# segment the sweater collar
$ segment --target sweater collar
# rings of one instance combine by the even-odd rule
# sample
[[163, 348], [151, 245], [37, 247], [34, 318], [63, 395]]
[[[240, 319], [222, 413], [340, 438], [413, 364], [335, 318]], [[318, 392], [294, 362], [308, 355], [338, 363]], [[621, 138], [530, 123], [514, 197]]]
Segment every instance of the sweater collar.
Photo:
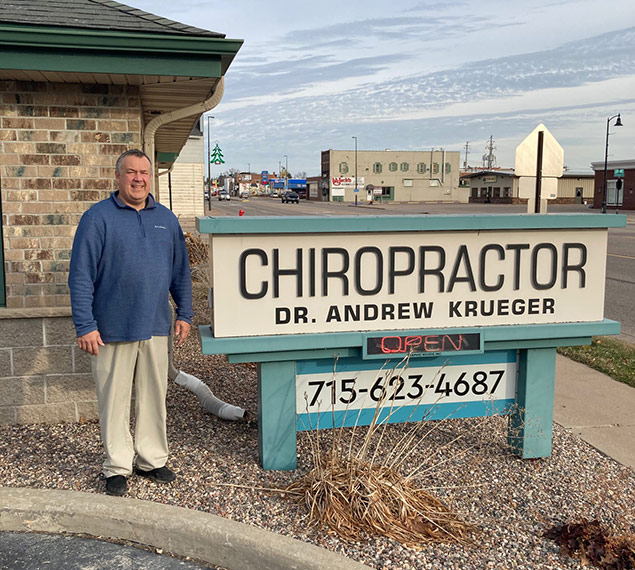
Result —
[[[119, 208], [123, 208], [134, 209], [128, 205], [123, 202], [119, 197], [119, 191], [111, 192], [111, 197]], [[149, 193], [146, 200], [146, 204], [143, 209], [150, 209], [156, 207], [156, 202], [152, 194]]]

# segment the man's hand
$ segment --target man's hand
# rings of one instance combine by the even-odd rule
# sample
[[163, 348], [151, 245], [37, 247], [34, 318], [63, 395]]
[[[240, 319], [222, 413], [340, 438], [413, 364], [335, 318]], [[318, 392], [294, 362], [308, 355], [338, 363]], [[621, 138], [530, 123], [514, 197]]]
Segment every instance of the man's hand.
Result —
[[175, 345], [177, 347], [179, 347], [187, 337], [190, 331], [191, 325], [184, 321], [180, 320], [176, 320], [175, 325], [174, 332], [174, 336], [176, 340]]
[[104, 346], [104, 343], [101, 338], [99, 331], [95, 330], [90, 332], [85, 335], [78, 337], [78, 345], [80, 349], [92, 355], [98, 355], [100, 346]]

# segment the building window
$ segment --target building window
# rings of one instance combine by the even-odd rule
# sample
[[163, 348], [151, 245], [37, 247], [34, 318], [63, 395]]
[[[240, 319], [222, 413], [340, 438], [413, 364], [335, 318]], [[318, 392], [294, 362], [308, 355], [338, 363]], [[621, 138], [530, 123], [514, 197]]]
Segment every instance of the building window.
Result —
[[389, 171], [393, 172], [396, 171], [397, 171], [398, 167], [396, 162], [390, 162], [389, 165]]
[[509, 187], [505, 187], [503, 193], [504, 191], [503, 196], [506, 197], [511, 197], [511, 188]]
[[420, 174], [425, 174], [427, 170], [427, 165], [424, 163], [418, 163], [417, 166], [417, 172]]
[[346, 162], [341, 162], [339, 165], [339, 170], [340, 174], [346, 174], [350, 171]]
[[439, 163], [434, 162], [432, 166], [432, 173], [434, 174], [438, 174], [439, 172]]
[[451, 163], [447, 162], [445, 164], [445, 172], [446, 174], [450, 174], [451, 172]]
[[471, 197], [474, 198], [478, 198], [478, 188], [471, 188]]
[[382, 171], [382, 164], [379, 162], [377, 162], [373, 164], [373, 173], [378, 174], [380, 174]]
[[500, 197], [500, 187], [494, 187], [493, 190], [493, 197], [498, 198]]
[[480, 190], [480, 197], [487, 197], [487, 189], [486, 187], [482, 187]]
[[402, 162], [400, 165], [400, 170], [403, 172], [407, 172], [409, 169], [409, 163], [405, 162]]

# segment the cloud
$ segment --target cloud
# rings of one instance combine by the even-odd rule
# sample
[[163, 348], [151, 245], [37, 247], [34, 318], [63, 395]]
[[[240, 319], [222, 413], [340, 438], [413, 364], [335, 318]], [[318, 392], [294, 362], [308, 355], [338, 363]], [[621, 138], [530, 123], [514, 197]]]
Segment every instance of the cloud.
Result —
[[[358, 136], [362, 149], [426, 149], [434, 145], [459, 150], [450, 146], [462, 140], [486, 140], [491, 134], [506, 133], [505, 165], [511, 166], [515, 145], [543, 119], [551, 130], [568, 132], [570, 122], [603, 124], [601, 118], [609, 106], [618, 110], [635, 109], [635, 101], [631, 98], [635, 60], [635, 27], [617, 32], [569, 43], [555, 49], [470, 63], [449, 70], [418, 74], [376, 83], [369, 82], [355, 88], [328, 94], [306, 91], [307, 95], [270, 102], [254, 99], [245, 108], [236, 97], [227, 97], [219, 110], [219, 133], [228, 132], [227, 147], [228, 164], [233, 154], [249, 155], [251, 164], [269, 164], [271, 170], [271, 148], [288, 155], [292, 172], [299, 169], [315, 174], [319, 164], [319, 151], [329, 148], [349, 148], [352, 134]], [[353, 64], [331, 62], [322, 55], [291, 62], [293, 71], [274, 65], [270, 69], [272, 82], [281, 78], [273, 73], [278, 71], [296, 87], [307, 86], [310, 82], [368, 74], [393, 60], [373, 58], [357, 58]], [[580, 125], [572, 136], [564, 136], [561, 141], [573, 148], [591, 145], [579, 135]], [[586, 148], [583, 158], [568, 166], [585, 167], [595, 157], [593, 149]], [[473, 158], [478, 158], [483, 149], [472, 143]], [[228, 76], [227, 95], [236, 95]], [[239, 93], [241, 98], [249, 94], [249, 89]]]
[[299, 90], [304, 89], [321, 82], [337, 82], [357, 77], [369, 77], [382, 70], [387, 69], [396, 63], [407, 60], [410, 56], [397, 54], [374, 57], [356, 58], [341, 62], [336, 62], [327, 56], [308, 56], [292, 60], [273, 62], [241, 68], [227, 75], [228, 88], [225, 101], [233, 101], [265, 95], [278, 95], [293, 94]]

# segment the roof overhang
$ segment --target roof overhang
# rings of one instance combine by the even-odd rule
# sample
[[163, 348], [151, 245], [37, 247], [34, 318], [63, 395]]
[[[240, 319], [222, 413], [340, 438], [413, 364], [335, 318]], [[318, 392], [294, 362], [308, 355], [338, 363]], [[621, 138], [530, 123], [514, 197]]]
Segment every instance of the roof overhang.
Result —
[[494, 175], [501, 176], [515, 177], [515, 173], [510, 171], [492, 170], [482, 170], [474, 172], [460, 174], [460, 178], [464, 179], [468, 179], [485, 176], [490, 176]]
[[[0, 23], [0, 79], [44, 82], [139, 85], [145, 124], [158, 115], [204, 101], [213, 93], [220, 79], [225, 73], [242, 44], [242, 40], [203, 36], [23, 25]], [[156, 151], [163, 157], [178, 154], [184, 145], [198, 117], [193, 116], [162, 126], [156, 133]], [[157, 166], [168, 167], [173, 161], [160, 160]]]
[[[607, 161], [607, 170], [622, 169], [627, 170], [635, 169], [635, 160], [633, 159], [615, 160]], [[604, 171], [604, 161], [601, 162], [592, 162], [591, 166], [594, 171]]]

